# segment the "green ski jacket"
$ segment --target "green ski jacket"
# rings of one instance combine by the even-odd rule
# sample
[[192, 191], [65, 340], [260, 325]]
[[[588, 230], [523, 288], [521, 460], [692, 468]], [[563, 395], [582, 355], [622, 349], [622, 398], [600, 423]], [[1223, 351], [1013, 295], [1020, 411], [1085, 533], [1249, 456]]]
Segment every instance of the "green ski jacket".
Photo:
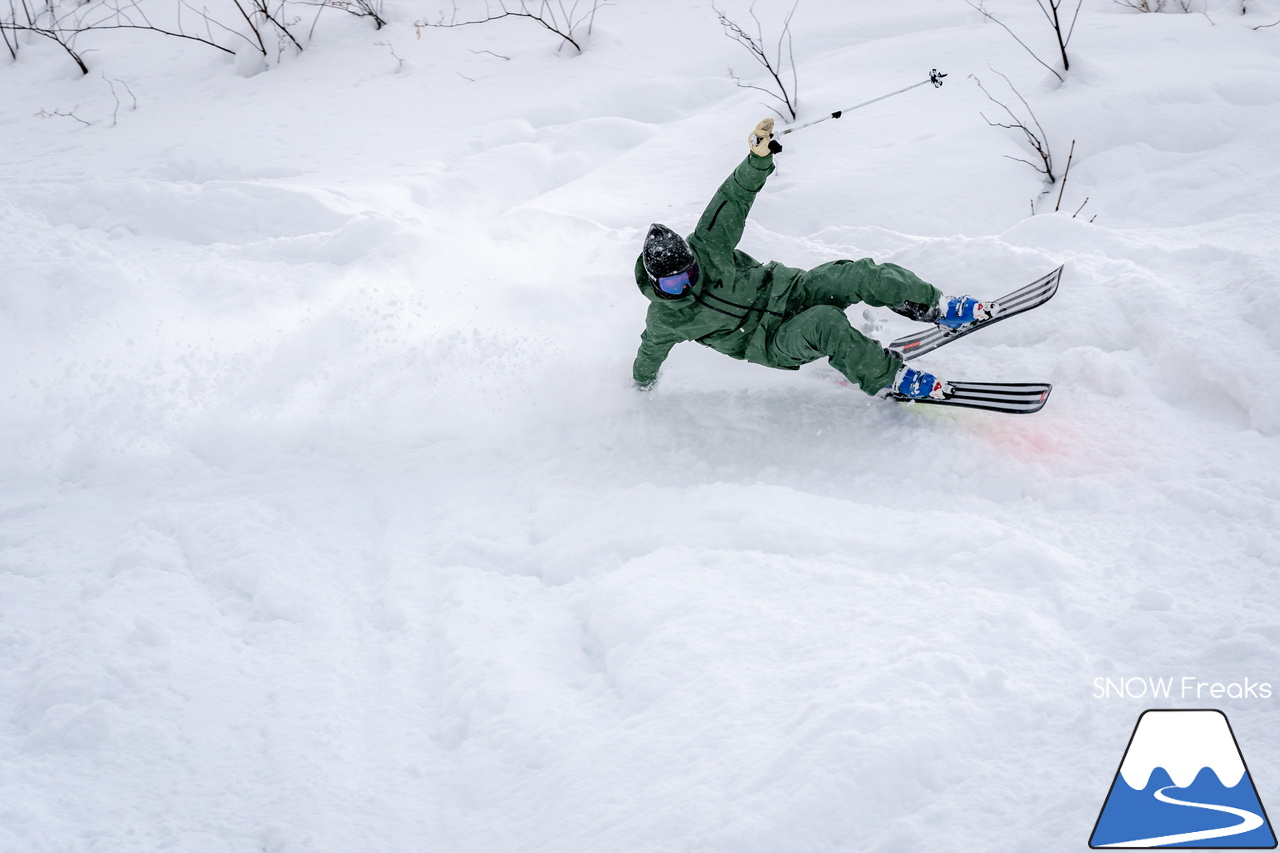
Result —
[[801, 270], [773, 262], [763, 264], [737, 248], [753, 201], [774, 168], [772, 155], [761, 157], [751, 152], [721, 185], [701, 217], [694, 232], [686, 237], [700, 269], [698, 282], [689, 294], [674, 300], [657, 295], [644, 270], [642, 256], [636, 260], [635, 277], [638, 288], [651, 301], [633, 370], [633, 380], [643, 388], [655, 383], [659, 369], [675, 343], [695, 341], [737, 359], [770, 366], [794, 369], [792, 365], [773, 364], [768, 355], [768, 337], [786, 319], [788, 298]]

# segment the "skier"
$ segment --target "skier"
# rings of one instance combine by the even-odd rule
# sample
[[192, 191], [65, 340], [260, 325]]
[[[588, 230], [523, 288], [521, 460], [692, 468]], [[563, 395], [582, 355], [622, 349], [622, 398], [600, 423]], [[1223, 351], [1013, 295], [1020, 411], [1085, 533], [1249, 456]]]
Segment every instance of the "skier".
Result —
[[765, 119], [748, 135], [749, 154], [720, 187], [687, 240], [662, 224], [652, 224], [635, 267], [636, 284], [651, 302], [632, 374], [637, 387], [646, 391], [656, 383], [659, 369], [675, 343], [694, 340], [732, 357], [780, 369], [794, 369], [826, 355], [837, 370], [868, 394], [895, 393], [917, 399], [946, 397], [952, 389], [932, 374], [906, 366], [901, 358], [851, 327], [844, 311], [855, 302], [888, 308], [911, 319], [956, 328], [990, 316], [985, 304], [969, 296], [950, 297], [901, 266], [864, 259], [830, 261], [807, 271], [772, 262], [762, 264], [737, 248], [751, 205], [773, 168], [773, 155], [782, 148], [773, 138], [773, 119]]

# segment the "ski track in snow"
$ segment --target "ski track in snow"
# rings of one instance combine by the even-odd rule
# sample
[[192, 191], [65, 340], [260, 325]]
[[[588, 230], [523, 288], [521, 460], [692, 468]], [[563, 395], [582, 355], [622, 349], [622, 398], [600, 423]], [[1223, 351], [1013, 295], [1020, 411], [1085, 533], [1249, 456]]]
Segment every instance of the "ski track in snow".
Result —
[[[1066, 264], [1061, 289], [1048, 305], [919, 359], [945, 379], [1054, 382], [1048, 407], [1026, 418], [888, 405], [813, 377], [729, 361], [689, 343], [676, 348], [652, 394], [628, 387], [645, 308], [630, 271], [649, 222], [690, 229], [765, 109], [724, 73], [750, 67], [707, 8], [656, 0], [603, 7], [581, 57], [519, 22], [415, 32], [423, 8], [388, 1], [386, 30], [327, 9], [306, 52], [265, 70], [143, 33], [94, 44], [94, 74], [81, 78], [55, 46], [31, 44], [3, 68], [0, 326], [0, 851], [984, 850], [1083, 847], [1140, 702], [1092, 700], [1096, 676], [1192, 675], [1211, 682], [1267, 678], [1280, 665], [1280, 375], [1278, 27], [1280, 4], [1211, 2], [1208, 15], [1136, 15], [1099, 0], [1081, 12], [1068, 82], [1057, 87], [1008, 35], [963, 6], [918, 0], [882, 8], [805, 0], [794, 23], [805, 118], [900, 87], [935, 66], [950, 78], [792, 136], [753, 212], [741, 248], [797, 267], [862, 255], [906, 265], [948, 291], [994, 297]], [[1077, 138], [1065, 213], [1050, 213], [1016, 140], [982, 121], [990, 65], [1009, 75], [1033, 104], [1061, 157]], [[1274, 699], [1227, 706], [1265, 800], [1280, 751], [1266, 736]], [[850, 319], [885, 342], [917, 328], [887, 311], [851, 308]], [[1038, 10], [991, 2], [1013, 28], [1046, 36]], [[106, 79], [129, 81], [139, 106], [117, 110]]]
[[1202, 841], [1242, 834], [1261, 827], [1265, 820], [1259, 815], [1247, 810], [1223, 805], [1209, 804], [1178, 800], [1167, 795], [1164, 791], [1178, 786], [1169, 786], [1156, 790], [1153, 795], [1156, 799], [1165, 803], [1226, 813], [1240, 818], [1240, 823], [1227, 827], [1167, 835], [1112, 844], [1101, 845], [1107, 847], [1136, 848], [1147, 848], [1183, 844], [1194, 841]]

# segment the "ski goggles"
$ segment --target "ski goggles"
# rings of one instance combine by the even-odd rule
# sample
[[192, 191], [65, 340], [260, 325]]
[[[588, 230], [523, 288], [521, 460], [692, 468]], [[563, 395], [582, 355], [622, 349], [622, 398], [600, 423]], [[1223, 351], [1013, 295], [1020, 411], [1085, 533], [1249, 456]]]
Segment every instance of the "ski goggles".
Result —
[[655, 287], [661, 294], [671, 297], [678, 297], [683, 295], [696, 283], [698, 276], [698, 268], [696, 262], [686, 270], [673, 276], [660, 277], [654, 280]]

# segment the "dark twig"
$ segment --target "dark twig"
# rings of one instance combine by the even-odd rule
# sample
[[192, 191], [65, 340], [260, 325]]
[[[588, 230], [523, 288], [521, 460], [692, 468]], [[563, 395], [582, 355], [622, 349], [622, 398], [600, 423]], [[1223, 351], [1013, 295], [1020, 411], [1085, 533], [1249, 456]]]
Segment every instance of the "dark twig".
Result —
[[[798, 84], [790, 24], [799, 2], [796, 0], [784, 19], [773, 57], [769, 55], [764, 46], [763, 27], [752, 6], [749, 13], [756, 24], [756, 35], [752, 35], [718, 8], [713, 5], [726, 36], [742, 45], [766, 71], [777, 86], [778, 93], [756, 86], [744, 83], [730, 70], [730, 77], [741, 87], [764, 92], [784, 105], [793, 121], [796, 117], [798, 105]], [[784, 66], [783, 46], [785, 42], [786, 48], [785, 63], [790, 66], [791, 78], [790, 86], [783, 80]], [[782, 114], [774, 110], [783, 119]]]
[[[1076, 10], [1068, 29], [1064, 36], [1058, 10], [1064, 0], [1035, 0], [1054, 29], [1064, 66], [1064, 71], [1070, 70], [1066, 51], [1083, 0], [1079, 0]], [[1011, 29], [982, 6], [968, 0], [964, 1], [987, 19], [999, 25], [1040, 64], [1052, 73], [1061, 82], [1065, 81], [1063, 75], [1043, 60]], [[1048, 9], [1043, 3], [1048, 2]]]
[[51, 112], [43, 110], [37, 113], [37, 117], [49, 118], [54, 117], [68, 117], [77, 121], [86, 126], [90, 126], [91, 122], [83, 119], [76, 115], [74, 111], [78, 109], [78, 105], [70, 111], [57, 111]]
[[398, 62], [397, 68], [397, 72], [404, 68], [405, 60], [396, 53], [394, 46], [391, 42], [377, 42], [376, 44], [380, 46], [384, 46], [388, 48], [391, 54]]
[[595, 12], [602, 5], [610, 5], [599, 0], [593, 0], [590, 9], [575, 17], [581, 0], [575, 0], [569, 8], [565, 9], [563, 0], [557, 0], [554, 6], [550, 0], [537, 0], [537, 6], [530, 7], [531, 0], [518, 0], [519, 8], [507, 8], [508, 0], [498, 0], [499, 13], [489, 12], [486, 4], [486, 17], [476, 20], [457, 21], [456, 16], [448, 22], [442, 20], [434, 23], [423, 20], [416, 23], [415, 28], [431, 27], [452, 28], [487, 23], [505, 18], [523, 18], [533, 21], [575, 48], [581, 54], [582, 48], [575, 31], [584, 21], [588, 21], [588, 35], [593, 24]]
[[[275, 27], [282, 38], [286, 39], [294, 45], [298, 52], [302, 52], [304, 49], [285, 24], [280, 22], [271, 12], [268, 6], [268, 0], [254, 0], [255, 11]], [[283, 10], [283, 1], [280, 6]]]
[[1060, 192], [1055, 207], [1055, 212], [1059, 211], [1060, 206], [1069, 175], [1070, 166], [1072, 161], [1074, 150], [1075, 140], [1073, 139], [1070, 147], [1068, 160], [1064, 172], [1060, 188]]
[[[231, 54], [235, 54], [232, 50], [204, 38], [179, 32], [172, 31], [149, 25], [133, 24], [92, 24], [83, 26], [40, 29], [25, 27], [15, 27], [51, 38], [58, 42], [59, 36], [72, 37], [85, 32], [129, 29], [150, 31], [176, 38], [190, 40], [205, 44], [216, 49]], [[10, 28], [5, 24], [0, 24], [0, 29]], [[82, 70], [88, 73], [86, 68], [80, 62]]]
[[[269, 56], [262, 30], [267, 23], [276, 29], [281, 45], [281, 51], [285, 41], [292, 43], [298, 52], [302, 52], [303, 48], [286, 24], [279, 20], [269, 7], [269, 0], [249, 0], [250, 5], [248, 11], [241, 0], [231, 0], [248, 25], [254, 37], [251, 42], [264, 57]], [[279, 8], [283, 9], [284, 4], [282, 0]]]
[[[13, 61], [17, 61], [18, 55], [19, 42], [16, 31], [14, 37], [12, 42], [10, 42], [8, 29], [0, 25], [0, 37], [2, 37]], [[16, 22], [16, 11], [13, 7], [12, 0], [10, 0], [10, 10], [11, 18]]]
[[264, 57], [268, 55], [268, 51], [263, 40], [260, 28], [250, 15], [241, 4], [240, 0], [231, 0], [248, 25], [256, 41], [256, 47]]
[[[235, 52], [213, 40], [211, 30], [212, 21], [207, 12], [202, 14], [210, 33], [208, 38], [186, 33], [181, 26], [181, 12], [186, 3], [178, 4], [178, 29], [159, 26], [152, 23], [136, 0], [129, 2], [87, 2], [60, 16], [55, 13], [56, 0], [46, 0], [44, 10], [34, 14], [27, 0], [21, 0], [25, 20], [19, 18], [15, 4], [10, 0], [10, 14], [7, 20], [0, 18], [0, 30], [13, 58], [17, 59], [18, 33], [26, 32], [52, 40], [63, 48], [85, 75], [89, 72], [83, 54], [75, 45], [78, 36], [87, 32], [115, 30], [134, 30], [154, 32], [165, 36], [197, 42], [230, 54]], [[15, 36], [10, 44], [9, 33]]]
[[1083, 0], [1078, 0], [1077, 7], [1067, 32], [1064, 36], [1062, 23], [1058, 11], [1064, 0], [1035, 0], [1053, 27], [1059, 48], [1065, 71], [1069, 70], [1069, 62], [1066, 50], [1078, 16]]
[[308, 42], [313, 41], [315, 30], [319, 23], [322, 14], [327, 5], [324, 1], [319, 3], [311, 4], [316, 6], [316, 13], [313, 19], [311, 26], [308, 30], [307, 37]]
[[212, 28], [216, 26], [229, 35], [243, 40], [252, 45], [254, 41], [239, 30], [234, 29], [212, 18], [209, 14], [207, 9], [197, 10], [184, 0], [178, 7], [179, 23], [181, 19], [181, 12], [184, 7], [201, 17], [204, 22], [207, 36], [202, 42], [217, 46], [221, 49], [234, 55], [234, 51], [216, 44], [213, 40]]
[[1012, 111], [1009, 106], [994, 98], [976, 76], [969, 75], [993, 103], [1002, 108], [1009, 117], [1010, 123], [1004, 123], [993, 121], [980, 113], [990, 126], [1020, 131], [1027, 143], [1040, 159], [1042, 165], [1038, 166], [1030, 160], [1004, 155], [1013, 160], [1026, 163], [1044, 176], [1050, 188], [1056, 180], [1053, 171], [1052, 156], [1046, 133], [1025, 99], [1004, 74], [991, 69], [1004, 79], [1006, 83], [1025, 108], [1030, 120], [1024, 120]]
[[382, 16], [382, 0], [297, 0], [300, 4], [318, 7], [317, 20], [320, 12], [327, 8], [332, 8], [340, 10], [357, 17], [366, 17], [373, 20], [376, 31], [381, 29], [388, 23]]
[[115, 107], [112, 118], [112, 127], [116, 126], [118, 114], [121, 105], [121, 101], [115, 87], [115, 83], [120, 83], [132, 100], [132, 110], [137, 110], [137, 99], [131, 89], [125, 81], [121, 80], [114, 80], [103, 75], [103, 79], [107, 82], [111, 89], [111, 92], [115, 101]]
[[[14, 33], [11, 54], [15, 60], [19, 33], [28, 32], [53, 41], [59, 45], [77, 65], [83, 74], [87, 75], [89, 70], [80, 52], [75, 48], [74, 43], [79, 31], [79, 21], [76, 10], [61, 16], [55, 15], [54, 2], [47, 2], [45, 9], [39, 12], [33, 12], [27, 0], [21, 0], [25, 23], [19, 22], [16, 9], [10, 4], [11, 12], [9, 21], [0, 20], [0, 30]], [[72, 27], [66, 27], [63, 23], [69, 19], [76, 24]], [[41, 21], [47, 15], [47, 24]], [[8, 45], [9, 39], [6, 34], [5, 40]]]

